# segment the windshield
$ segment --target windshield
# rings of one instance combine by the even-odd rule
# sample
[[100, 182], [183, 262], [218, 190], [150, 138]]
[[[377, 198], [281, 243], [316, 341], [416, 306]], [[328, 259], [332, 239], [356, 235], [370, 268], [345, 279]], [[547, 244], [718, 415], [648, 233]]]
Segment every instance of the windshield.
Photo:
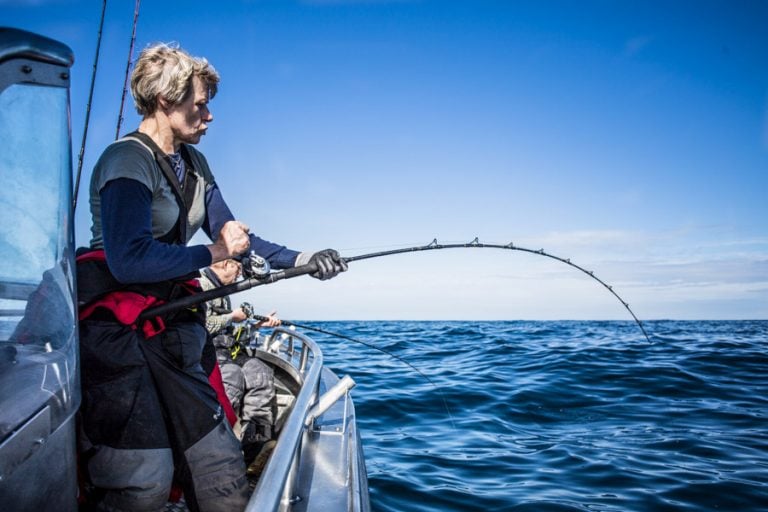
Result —
[[14, 83], [0, 92], [0, 183], [0, 210], [4, 219], [0, 224], [0, 441], [27, 419], [48, 405], [53, 424], [71, 414], [79, 401], [76, 370], [77, 349], [72, 267], [72, 246], [69, 208], [71, 197], [71, 159], [69, 135], [68, 88]]
[[4, 146], [0, 156], [0, 168], [2, 183], [0, 190], [0, 206], [5, 222], [0, 223], [0, 280], [36, 285], [44, 271], [51, 268], [62, 255], [61, 227], [66, 225], [67, 205], [63, 204], [61, 168], [68, 166], [69, 152], [67, 117], [67, 92], [64, 88], [17, 84], [6, 89], [0, 96], [0, 137]]

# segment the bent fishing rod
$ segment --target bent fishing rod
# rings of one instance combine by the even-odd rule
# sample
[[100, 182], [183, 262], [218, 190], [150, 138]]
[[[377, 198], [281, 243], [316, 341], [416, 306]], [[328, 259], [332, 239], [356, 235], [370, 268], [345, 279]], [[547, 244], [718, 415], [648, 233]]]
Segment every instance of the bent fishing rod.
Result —
[[[518, 246], [511, 242], [505, 245], [480, 243], [477, 237], [469, 243], [454, 243], [440, 244], [436, 238], [426, 245], [389, 250], [342, 258], [348, 263], [357, 261], [413, 252], [449, 249], [478, 248], [491, 248], [524, 252], [549, 258], [568, 265], [587, 275], [599, 283], [605, 288], [625, 307], [641, 330], [647, 341], [652, 343], [642, 323], [631, 309], [628, 303], [621, 298], [611, 286], [596, 276], [594, 272], [574, 263], [570, 259], [557, 256], [540, 249], [536, 250]], [[233, 284], [206, 291], [145, 310], [138, 319], [144, 320], [183, 309], [217, 298], [275, 282], [317, 272], [317, 267], [315, 263], [309, 263], [304, 265], [274, 272], [268, 272], [252, 276]]]

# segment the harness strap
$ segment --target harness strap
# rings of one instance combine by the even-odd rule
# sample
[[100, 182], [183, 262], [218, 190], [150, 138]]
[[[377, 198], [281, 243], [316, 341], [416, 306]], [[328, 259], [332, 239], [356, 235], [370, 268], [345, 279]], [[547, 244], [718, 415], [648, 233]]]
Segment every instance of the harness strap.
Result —
[[[197, 187], [198, 176], [195, 171], [196, 170], [189, 152], [186, 145], [182, 144], [180, 150], [182, 158], [184, 161], [187, 168], [184, 178], [184, 181], [181, 185], [183, 193], [183, 198], [187, 212], [191, 207], [194, 200]], [[184, 218], [186, 219], [186, 214]]]
[[[174, 171], [168, 156], [159, 147], [150, 136], [138, 131], [134, 131], [124, 136], [124, 138], [132, 138], [142, 143], [152, 154], [155, 160], [158, 164], [164, 176], [170, 185], [180, 210], [176, 228], [170, 232], [175, 232], [176, 238], [175, 242], [180, 243], [186, 243], [186, 233], [188, 212], [194, 198], [194, 194], [196, 187], [197, 176], [188, 169], [184, 178], [184, 183], [182, 184]], [[182, 157], [187, 156], [185, 163], [191, 167], [188, 160], [188, 151], [183, 147]]]

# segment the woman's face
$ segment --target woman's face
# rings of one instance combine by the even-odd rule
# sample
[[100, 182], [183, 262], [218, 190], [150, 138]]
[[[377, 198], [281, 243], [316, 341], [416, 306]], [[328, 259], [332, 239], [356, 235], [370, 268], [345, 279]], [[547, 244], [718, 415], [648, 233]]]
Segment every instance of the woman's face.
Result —
[[180, 143], [197, 144], [207, 131], [208, 125], [214, 118], [208, 108], [208, 90], [204, 82], [198, 76], [193, 76], [191, 93], [179, 104], [171, 106], [168, 111], [168, 117], [174, 138], [174, 148]]

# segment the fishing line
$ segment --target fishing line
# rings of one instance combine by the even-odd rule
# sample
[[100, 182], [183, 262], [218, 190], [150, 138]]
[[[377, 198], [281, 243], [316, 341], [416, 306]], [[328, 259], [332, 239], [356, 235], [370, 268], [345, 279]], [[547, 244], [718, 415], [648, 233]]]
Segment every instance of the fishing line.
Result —
[[[449, 407], [445, 398], [438, 385], [425, 374], [416, 367], [403, 358], [394, 353], [370, 343], [360, 340], [338, 333], [319, 328], [297, 323], [286, 320], [280, 320], [282, 325], [291, 326], [298, 328], [312, 331], [332, 336], [354, 342], [365, 346], [383, 353], [397, 360], [410, 368], [426, 380], [433, 386], [440, 396], [442, 402], [451, 422], [452, 427], [455, 429], [455, 423]], [[270, 319], [262, 315], [251, 314], [251, 318], [261, 321], [267, 321]]]
[[87, 105], [82, 139], [78, 159], [78, 164], [73, 194], [72, 214], [75, 211], [77, 203], [79, 187], [82, 169], [90, 116], [96, 76], [98, 66], [100, 50], [107, 0], [103, 0], [102, 10], [97, 38], [97, 42], [89, 93]]
[[[312, 262], [305, 265], [272, 272], [260, 277], [249, 277], [236, 283], [202, 292], [151, 308], [146, 310], [139, 316], [139, 320], [146, 320], [205, 302], [217, 298], [275, 282], [317, 272], [317, 265]], [[383, 251], [343, 258], [348, 263], [362, 260], [389, 256], [403, 253], [460, 248], [491, 248], [525, 252], [553, 259], [577, 269], [598, 282], [620, 301], [630, 314], [642, 332], [648, 342], [652, 343], [642, 323], [630, 308], [629, 304], [620, 297], [613, 288], [595, 275], [593, 271], [588, 270], [572, 262], [568, 259], [559, 257], [540, 249], [536, 250], [517, 246], [511, 242], [505, 245], [482, 243], [476, 238], [468, 243], [457, 243], [441, 244], [435, 239], [427, 245], [410, 247]]]

